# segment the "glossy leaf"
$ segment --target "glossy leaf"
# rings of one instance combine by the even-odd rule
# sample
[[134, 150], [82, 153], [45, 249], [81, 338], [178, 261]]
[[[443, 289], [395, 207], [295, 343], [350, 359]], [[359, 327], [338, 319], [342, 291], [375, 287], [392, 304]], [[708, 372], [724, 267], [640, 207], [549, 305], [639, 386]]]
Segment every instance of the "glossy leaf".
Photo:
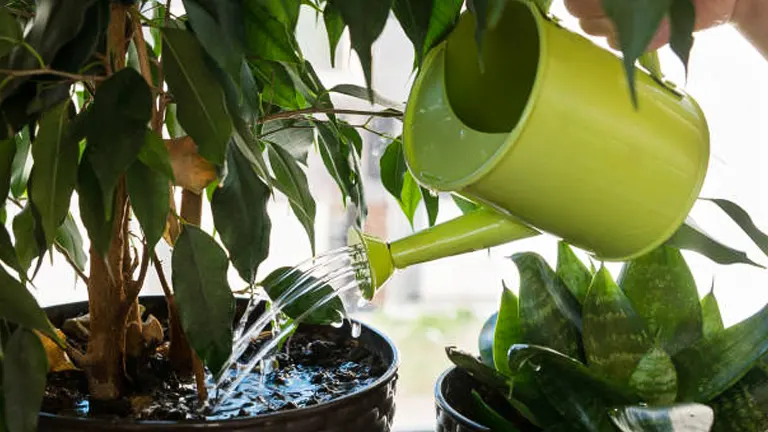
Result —
[[307, 161], [308, 151], [312, 148], [315, 138], [313, 125], [307, 121], [301, 120], [289, 120], [284, 122], [278, 121], [268, 122], [263, 128], [260, 137], [261, 139], [278, 145], [284, 149], [295, 159], [306, 165]]
[[68, 213], [72, 193], [75, 187], [77, 172], [79, 152], [78, 143], [69, 137], [68, 124], [68, 115], [69, 101], [49, 111], [45, 112], [41, 119], [38, 133], [32, 148], [32, 156], [35, 162], [29, 180], [29, 192], [31, 201], [40, 217], [40, 223], [46, 239], [46, 248], [52, 244], [57, 234], [58, 228], [64, 220]]
[[762, 268], [764, 267], [748, 258], [746, 253], [731, 248], [717, 241], [705, 233], [701, 229], [691, 222], [687, 222], [681, 226], [669, 240], [665, 243], [667, 246], [694, 251], [703, 255], [715, 262], [719, 264], [746, 264]]
[[58, 229], [56, 239], [56, 243], [61, 247], [78, 269], [84, 272], [86, 271], [87, 256], [84, 250], [82, 237], [79, 228], [76, 224], [74, 218], [69, 213], [62, 224]]
[[755, 363], [768, 352], [768, 304], [757, 313], [736, 325], [715, 334], [676, 354], [673, 358], [678, 374], [678, 401], [707, 402], [720, 394], [744, 376]]
[[116, 73], [100, 85], [94, 99], [93, 109], [89, 116], [87, 131], [88, 149], [87, 155], [102, 191], [106, 219], [111, 219], [111, 210], [114, 191], [119, 179], [136, 159], [144, 143], [145, 131], [152, 114], [152, 97], [146, 82], [140, 74], [133, 69], [127, 68]]
[[457, 21], [464, 0], [394, 0], [392, 9], [406, 34], [414, 46], [415, 58], [415, 66], [419, 67], [428, 51], [439, 43], [453, 27]]
[[415, 213], [422, 199], [421, 190], [407, 169], [403, 151], [402, 141], [399, 138], [390, 143], [380, 160], [380, 169], [381, 181], [385, 188], [397, 201], [412, 227]]
[[[276, 61], [299, 62], [298, 46], [291, 23], [286, 21], [284, 16], [275, 10], [279, 7], [279, 2], [284, 0], [254, 0], [246, 3], [245, 13], [246, 23], [246, 49], [249, 57]], [[286, 4], [294, 7], [298, 12], [299, 2], [295, 0], [285, 0]]]
[[319, 134], [318, 144], [322, 159], [328, 171], [334, 179], [342, 192], [342, 196], [345, 202], [348, 196], [359, 208], [364, 208], [365, 203], [359, 174], [349, 144], [335, 127], [329, 123], [320, 122], [316, 124]]
[[214, 374], [218, 374], [231, 352], [233, 336], [233, 322], [235, 311], [235, 300], [227, 281], [228, 260], [226, 254], [210, 236], [200, 229], [191, 225], [185, 225], [174, 247], [172, 258], [172, 281], [181, 324], [190, 344], [204, 363], [209, 367]]
[[725, 212], [749, 237], [761, 250], [764, 254], [768, 255], [768, 235], [759, 230], [752, 219], [746, 211], [734, 202], [724, 199], [707, 199], [707, 201], [711, 201]]
[[61, 342], [54, 330], [45, 313], [39, 306], [36, 300], [27, 289], [27, 288], [7, 273], [1, 266], [0, 269], [0, 284], [3, 288], [0, 291], [0, 317], [6, 320], [20, 325], [30, 329], [38, 330], [56, 341]]
[[174, 173], [168, 149], [158, 134], [148, 129], [145, 134], [145, 140], [138, 156], [139, 161], [157, 173], [163, 175], [172, 181], [174, 178]]
[[207, 53], [218, 63], [221, 68], [235, 78], [239, 75], [244, 50], [245, 36], [245, 27], [243, 17], [244, 12], [242, 2], [234, 0], [183, 0], [183, 5], [190, 23], [200, 44], [204, 47]]
[[[320, 281], [312, 276], [303, 274], [297, 271], [292, 273], [292, 267], [281, 267], [269, 274], [261, 284], [271, 299], [275, 301], [301, 278], [301, 286], [305, 289], [312, 286], [312, 291], [296, 296], [294, 301], [288, 302], [282, 310], [287, 315], [292, 319], [296, 320], [325, 297], [334, 293], [333, 286], [326, 284], [317, 285]], [[341, 322], [345, 316], [345, 309], [341, 298], [335, 296], [325, 304], [321, 306], [303, 319], [302, 323], [310, 324], [325, 325]], [[289, 292], [288, 297], [294, 297]]]
[[758, 367], [754, 367], [737, 383], [708, 404], [715, 410], [715, 421], [714, 432], [750, 431], [763, 431], [768, 430], [768, 370]]
[[30, 330], [20, 328], [14, 332], [6, 347], [6, 353], [2, 367], [5, 414], [5, 422], [10, 432], [36, 432], [38, 419], [46, 386], [48, 364], [45, 351], [38, 336]]
[[267, 211], [267, 204], [270, 194], [269, 188], [264, 184], [237, 147], [229, 146], [226, 168], [226, 174], [213, 196], [211, 205], [215, 227], [228, 251], [233, 265], [245, 282], [252, 282], [256, 274], [258, 266], [265, 260], [269, 252], [271, 223]]
[[[369, 100], [369, 93], [367, 89], [363, 87], [351, 84], [338, 84], [327, 91], [342, 94], [367, 101]], [[379, 105], [396, 110], [403, 110], [403, 104], [386, 98], [373, 90], [373, 104]]]
[[510, 350], [509, 361], [511, 370], [529, 373], [549, 402], [568, 422], [571, 426], [589, 431], [609, 432], [613, 431], [608, 414], [609, 409], [614, 406], [638, 402], [636, 397], [591, 371], [578, 361], [548, 348], [525, 345], [515, 345]]
[[427, 189], [421, 187], [420, 189], [423, 200], [427, 213], [428, 219], [428, 223], [430, 227], [434, 226], [436, 224], [439, 213], [439, 197]]
[[714, 285], [713, 288], [701, 301], [703, 332], [703, 338], [709, 338], [724, 329], [724, 324], [721, 315], [720, 309], [716, 298], [714, 294]]
[[265, 61], [251, 61], [251, 67], [258, 86], [261, 90], [261, 97], [264, 102], [288, 110], [296, 110], [310, 106], [305, 97], [296, 86], [289, 72], [286, 64], [273, 61]]
[[112, 233], [112, 224], [104, 216], [106, 212], [103, 195], [100, 190], [98, 180], [94, 171], [87, 157], [91, 149], [87, 149], [84, 154], [78, 170], [77, 188], [80, 217], [87, 232], [91, 244], [99, 254], [105, 257], [110, 245]]
[[687, 71], [690, 53], [694, 43], [693, 33], [695, 29], [695, 23], [696, 13], [694, 3], [690, 0], [673, 0], [669, 11], [670, 27], [670, 47], [680, 59], [684, 65]]
[[581, 303], [583, 303], [589, 289], [590, 284], [592, 280], [592, 273], [576, 255], [568, 244], [563, 241], [558, 241], [558, 255], [556, 269], [556, 273], [562, 280], [574, 296]]
[[679, 404], [665, 407], [628, 406], [611, 411], [611, 418], [614, 424], [623, 432], [635, 432], [639, 431], [652, 432], [674, 432], [678, 431], [695, 432], [709, 432], [714, 422], [714, 412], [709, 406], [698, 404]]
[[511, 375], [512, 371], [510, 370], [507, 355], [511, 346], [522, 342], [522, 336], [521, 321], [519, 307], [519, 300], [515, 294], [505, 286], [503, 288], [499, 310], [499, 316], [494, 334], [493, 349], [493, 358], [496, 369], [505, 374]]
[[653, 405], [668, 405], [675, 401], [677, 394], [677, 374], [674, 363], [671, 358], [663, 349], [656, 347], [652, 347], [640, 360], [632, 373], [629, 381], [629, 385], [642, 400], [647, 403]]
[[206, 63], [205, 54], [201, 45], [192, 33], [183, 30], [167, 28], [163, 30], [163, 52], [162, 63], [168, 85], [177, 103], [177, 117], [180, 124], [189, 134], [198, 146], [200, 155], [215, 165], [222, 164], [225, 158], [226, 148], [232, 133], [232, 122], [226, 108], [224, 93], [216, 76]]
[[520, 306], [520, 316], [523, 339], [525, 343], [550, 347], [566, 355], [576, 358], [582, 358], [582, 351], [580, 334], [582, 325], [581, 311], [578, 302], [542, 257], [534, 253], [518, 253], [511, 257], [517, 268], [520, 275], [520, 288], [519, 292]]
[[13, 224], [13, 229], [15, 241], [15, 250], [21, 266], [25, 271], [29, 269], [32, 261], [36, 258], [40, 257], [45, 251], [45, 240], [41, 228], [34, 215], [34, 209], [28, 204], [21, 212], [14, 217]]
[[618, 384], [624, 385], [628, 382], [633, 370], [651, 346], [645, 333], [642, 319], [635, 313], [629, 300], [613, 280], [607, 269], [603, 266], [594, 277], [583, 305], [583, 340], [587, 363], [591, 369], [597, 371]]
[[639, 0], [635, 1], [615, 0], [604, 0], [602, 4], [608, 17], [613, 21], [618, 34], [618, 42], [624, 57], [624, 66], [632, 102], [637, 107], [637, 97], [635, 85], [635, 63], [646, 50], [669, 10], [672, 0]]
[[491, 367], [486, 365], [479, 359], [466, 352], [453, 347], [446, 347], [446, 353], [450, 361], [455, 365], [485, 385], [493, 389], [505, 391], [509, 390], [509, 379]]
[[26, 189], [32, 166], [31, 162], [29, 158], [31, 147], [31, 143], [29, 135], [28, 128], [24, 128], [16, 137], [16, 150], [11, 168], [11, 193], [16, 198], [21, 197]]
[[679, 250], [670, 247], [662, 246], [642, 256], [625, 264], [619, 278], [619, 285], [630, 300], [633, 308], [644, 320], [649, 335], [653, 335], [671, 356], [698, 341], [702, 335], [702, 321], [698, 290], [690, 270]]
[[15, 249], [8, 232], [4, 224], [0, 224], [0, 261], [17, 271], [22, 279], [26, 279], [26, 273], [24, 268], [22, 267]]
[[494, 336], [498, 316], [498, 312], [495, 312], [487, 318], [482, 327], [478, 337], [478, 346], [480, 357], [483, 363], [491, 367], [494, 367], [494, 358], [493, 354]]
[[0, 11], [0, 59], [1, 59], [11, 52], [13, 48], [18, 44], [13, 41], [21, 41], [23, 36], [21, 27], [15, 18], [10, 12], [3, 8]]
[[471, 393], [474, 407], [474, 412], [478, 417], [479, 422], [494, 431], [515, 432], [520, 432], [515, 425], [498, 413], [485, 402], [482, 397], [474, 388]]
[[5, 197], [7, 197], [10, 191], [12, 172], [12, 167], [16, 152], [17, 145], [15, 137], [4, 140], [0, 140], [0, 197], [2, 197], [4, 202]]
[[138, 159], [129, 168], [126, 176], [127, 190], [133, 210], [143, 230], [148, 247], [153, 248], [160, 239], [165, 229], [166, 223], [170, 209], [170, 180], [167, 176], [152, 169]]
[[346, 26], [340, 12], [334, 3], [328, 2], [325, 7], [323, 15], [324, 22], [329, 41], [331, 67], [335, 67], [335, 60], [337, 47]]
[[315, 254], [315, 234], [314, 227], [316, 212], [316, 204], [310, 192], [306, 175], [295, 160], [287, 151], [276, 145], [270, 143], [267, 147], [271, 166], [276, 178], [276, 186], [288, 197], [293, 211], [297, 218], [302, 224], [309, 238], [313, 257]]
[[363, 68], [367, 87], [369, 91], [369, 100], [373, 101], [372, 82], [372, 45], [378, 38], [384, 29], [388, 18], [392, 0], [368, 0], [364, 1], [354, 0], [329, 0], [339, 11], [344, 21], [349, 28], [352, 47], [356, 52]]
[[465, 199], [457, 195], [451, 194], [451, 198], [452, 198], [454, 202], [463, 214], [467, 214], [480, 208], [479, 205], [471, 201]]
[[180, 124], [178, 120], [177, 108], [177, 104], [173, 103], [167, 105], [165, 124], [169, 134], [172, 139], [179, 138], [187, 136], [186, 132]]

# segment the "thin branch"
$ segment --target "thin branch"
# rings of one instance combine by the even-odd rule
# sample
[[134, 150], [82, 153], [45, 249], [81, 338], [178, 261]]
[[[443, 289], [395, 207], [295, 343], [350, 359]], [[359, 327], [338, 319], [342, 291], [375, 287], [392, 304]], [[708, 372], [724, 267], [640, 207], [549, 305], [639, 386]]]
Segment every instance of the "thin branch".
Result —
[[87, 275], [80, 269], [68, 252], [58, 241], [54, 241], [54, 245], [57, 250], [65, 259], [70, 265], [79, 278], [87, 285], [89, 280]]
[[127, 281], [126, 286], [130, 289], [127, 289], [126, 298], [128, 304], [132, 304], [134, 300], [138, 297], [143, 286], [148, 272], [150, 257], [150, 248], [146, 242], [144, 242], [143, 252], [141, 258], [138, 279]]
[[90, 75], [74, 74], [47, 68], [42, 68], [38, 69], [26, 69], [22, 70], [4, 69], [0, 69], [0, 74], [3, 74], [16, 77], [47, 75], [52, 75], [70, 79], [76, 81], [87, 81], [91, 80], [96, 81], [102, 81], [107, 79], [107, 76], [95, 75]]
[[378, 111], [372, 111], [326, 108], [308, 108], [289, 111], [284, 111], [262, 117], [256, 122], [260, 124], [276, 120], [293, 118], [305, 115], [318, 114], [357, 115], [364, 116], [369, 116], [402, 119], [404, 113], [397, 111], [390, 110]]
[[151, 253], [151, 259], [162, 288], [166, 297], [168, 302], [171, 302], [173, 298], [173, 294], [170, 289], [170, 287], [166, 278], [160, 262], [155, 252], [153, 250]]

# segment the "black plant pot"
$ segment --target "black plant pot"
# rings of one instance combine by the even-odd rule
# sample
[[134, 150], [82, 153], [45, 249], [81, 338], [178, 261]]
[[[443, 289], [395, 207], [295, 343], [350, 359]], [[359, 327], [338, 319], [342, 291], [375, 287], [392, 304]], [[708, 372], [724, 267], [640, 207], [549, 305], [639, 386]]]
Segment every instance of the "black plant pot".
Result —
[[436, 432], [489, 432], [492, 430], [472, 418], [472, 389], [483, 391], [482, 385], [469, 375], [460, 369], [453, 367], [444, 372], [439, 378], [435, 386], [435, 393], [437, 417], [437, 425]]
[[[113, 421], [70, 417], [41, 413], [39, 423], [39, 431], [84, 432], [117, 431], [171, 431], [175, 432], [199, 430], [224, 431], [293, 432], [340, 432], [355, 431], [386, 432], [390, 431], [395, 410], [394, 400], [399, 362], [397, 350], [391, 340], [373, 328], [363, 325], [359, 340], [362, 345], [381, 356], [388, 365], [387, 372], [365, 389], [328, 402], [309, 407], [268, 414], [250, 418], [212, 422], [196, 421], [164, 422]], [[87, 301], [45, 308], [54, 325], [60, 326], [64, 320], [87, 313]], [[168, 315], [164, 296], [145, 296], [140, 299], [148, 312], [162, 319]], [[238, 298], [237, 311], [239, 316], [243, 313], [247, 300]], [[346, 322], [344, 327], [333, 330], [351, 337], [350, 325]]]

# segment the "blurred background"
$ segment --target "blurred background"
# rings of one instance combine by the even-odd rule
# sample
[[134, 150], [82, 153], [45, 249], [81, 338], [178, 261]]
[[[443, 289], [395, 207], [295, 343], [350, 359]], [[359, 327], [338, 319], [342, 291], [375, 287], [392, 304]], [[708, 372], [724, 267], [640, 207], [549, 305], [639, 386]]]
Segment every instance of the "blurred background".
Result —
[[[401, 357], [395, 431], [434, 431], [433, 385], [439, 374], [449, 366], [443, 347], [453, 345], [476, 352], [476, 336], [483, 323], [498, 305], [502, 281], [517, 291], [518, 275], [508, 256], [518, 251], [535, 251], [543, 256], [554, 266], [556, 258], [556, 239], [543, 236], [509, 245], [417, 266], [396, 274], [370, 307], [354, 312], [353, 317], [381, 329], [398, 345]], [[668, 47], [660, 51], [664, 73], [694, 96], [708, 117], [711, 135], [712, 157], [702, 197], [730, 198], [745, 208], [761, 229], [768, 231], [768, 63], [731, 27], [726, 26], [698, 34], [687, 75]], [[685, 253], [702, 295], [709, 291], [713, 280], [726, 325], [731, 325], [759, 310], [768, 300], [768, 271], [745, 266], [719, 266], [694, 253]], [[378, 160], [390, 140], [375, 134], [363, 133], [365, 154], [362, 161], [369, 212], [366, 230], [384, 238], [396, 239], [427, 226], [426, 212], [420, 207], [412, 229], [395, 200], [386, 193], [379, 180]], [[313, 10], [303, 6], [298, 37], [305, 57], [311, 61], [327, 88], [343, 83], [364, 84], [362, 70], [345, 34], [336, 52], [336, 68], [330, 67], [326, 31]], [[374, 89], [389, 99], [405, 102], [412, 80], [413, 50], [393, 16], [374, 48]], [[318, 254], [345, 245], [347, 229], [354, 217], [344, 206], [335, 183], [326, 173], [318, 155], [310, 153], [308, 178], [317, 203], [316, 236]], [[259, 280], [279, 266], [295, 265], [312, 255], [303, 227], [295, 219], [286, 200], [278, 194], [270, 204], [272, 231], [270, 256], [260, 268]], [[85, 288], [61, 257], [52, 262], [46, 262], [36, 279], [34, 293], [43, 306], [87, 298]], [[691, 214], [704, 229], [728, 245], [747, 251], [753, 260], [768, 265], [758, 249], [711, 204], [698, 203]], [[396, 119], [378, 119], [369, 126], [387, 135], [398, 136], [401, 125]], [[555, 1], [552, 11], [566, 27], [579, 31], [577, 22], [569, 16], [561, 1]], [[441, 197], [439, 223], [460, 214], [449, 196]], [[336, 107], [368, 109], [363, 101], [334, 95]], [[162, 293], [155, 275], [150, 271], [144, 293]], [[158, 254], [170, 272], [170, 252], [161, 241]], [[231, 277], [233, 289], [240, 289], [244, 284], [233, 271]], [[351, 124], [362, 124], [366, 119], [349, 117]], [[203, 224], [212, 227], [210, 213], [205, 214]], [[511, 56], [516, 45], [510, 45]]]

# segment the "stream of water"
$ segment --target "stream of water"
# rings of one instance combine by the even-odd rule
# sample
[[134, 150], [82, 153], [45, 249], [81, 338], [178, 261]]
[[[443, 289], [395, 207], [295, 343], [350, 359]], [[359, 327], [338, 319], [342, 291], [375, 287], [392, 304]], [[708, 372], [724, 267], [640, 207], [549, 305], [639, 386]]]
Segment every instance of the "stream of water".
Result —
[[[238, 386], [255, 371], [259, 371], [262, 377], [271, 371], [274, 364], [273, 357], [284, 340], [311, 314], [337, 297], [345, 301], [344, 310], [349, 311], [345, 299], [350, 296], [363, 300], [360, 294], [371, 282], [367, 258], [363, 246], [351, 246], [337, 249], [307, 260], [281, 276], [274, 284], [292, 280], [292, 284], [275, 299], [270, 300], [262, 286], [254, 290], [246, 309], [235, 329], [232, 353], [214, 382], [209, 403], [214, 411], [225, 402], [236, 391]], [[299, 316], [288, 322], [282, 312], [293, 305], [299, 299], [307, 295], [317, 294], [322, 290], [323, 295]], [[244, 355], [255, 339], [261, 337], [271, 323], [270, 339], [261, 345], [255, 355]], [[263, 301], [269, 301], [269, 307], [257, 317], [252, 316]], [[358, 337], [361, 332], [360, 324], [352, 322], [352, 337]], [[346, 316], [340, 314], [334, 325], [339, 327], [343, 325]]]

